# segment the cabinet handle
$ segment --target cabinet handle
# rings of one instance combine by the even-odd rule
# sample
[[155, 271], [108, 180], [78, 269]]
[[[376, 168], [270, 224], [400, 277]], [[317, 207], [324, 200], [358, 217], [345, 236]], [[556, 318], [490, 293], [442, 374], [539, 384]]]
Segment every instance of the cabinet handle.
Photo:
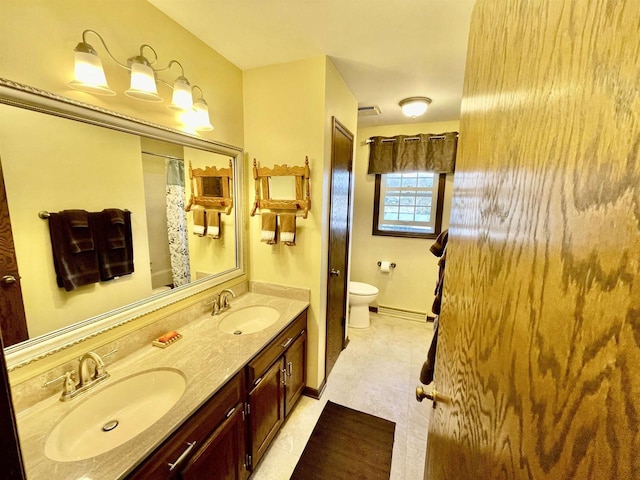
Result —
[[169, 469], [169, 471], [173, 471], [189, 454], [196, 444], [196, 440], [192, 442], [187, 442], [188, 447], [187, 447], [174, 463], [168, 463]]
[[236, 409], [236, 407], [234, 407], [226, 414], [226, 418], [228, 418], [232, 416]]
[[281, 381], [284, 386], [287, 386], [286, 377], [287, 379], [287, 372], [286, 368], [283, 368], [281, 371], [282, 375], [282, 379]]
[[293, 365], [292, 362], [288, 362], [287, 365], [287, 374], [290, 378], [292, 375], [292, 369]]
[[285, 349], [290, 345], [293, 340], [293, 338], [291, 337], [287, 339], [285, 343], [281, 344], [281, 346], [284, 350]]

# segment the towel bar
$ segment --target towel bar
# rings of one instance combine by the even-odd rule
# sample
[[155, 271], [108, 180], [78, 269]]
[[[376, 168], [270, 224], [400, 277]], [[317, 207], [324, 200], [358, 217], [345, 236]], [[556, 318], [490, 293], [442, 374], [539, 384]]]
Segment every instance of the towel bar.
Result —
[[[50, 218], [50, 212], [45, 210], [43, 210], [38, 212], [38, 217], [42, 219], [46, 219]], [[123, 210], [126, 212], [132, 213], [127, 209]]]

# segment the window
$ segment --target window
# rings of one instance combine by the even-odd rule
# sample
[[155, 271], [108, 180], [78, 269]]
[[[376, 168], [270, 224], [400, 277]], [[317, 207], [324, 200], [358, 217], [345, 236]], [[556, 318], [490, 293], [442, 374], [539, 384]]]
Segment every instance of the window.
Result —
[[446, 175], [432, 172], [405, 172], [401, 173], [376, 174], [374, 204], [373, 235], [379, 235], [427, 238], [436, 238], [441, 231], [441, 227], [444, 192]]

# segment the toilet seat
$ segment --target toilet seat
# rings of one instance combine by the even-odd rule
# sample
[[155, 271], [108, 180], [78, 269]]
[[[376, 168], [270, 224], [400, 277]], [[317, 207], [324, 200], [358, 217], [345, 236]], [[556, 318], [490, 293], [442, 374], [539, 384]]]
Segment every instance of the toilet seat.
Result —
[[349, 283], [349, 293], [353, 295], [368, 296], [372, 295], [376, 295], [380, 292], [376, 287], [365, 283], [353, 281]]

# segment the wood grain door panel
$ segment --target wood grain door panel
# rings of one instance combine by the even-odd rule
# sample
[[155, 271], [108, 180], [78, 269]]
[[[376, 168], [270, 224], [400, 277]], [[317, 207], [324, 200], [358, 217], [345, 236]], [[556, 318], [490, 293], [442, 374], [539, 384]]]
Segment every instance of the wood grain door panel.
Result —
[[452, 401], [439, 404], [431, 416], [425, 475], [430, 480], [482, 479], [627, 480], [640, 478], [640, 167], [640, 3], [636, 0], [597, 1], [567, 0], [529, 1], [477, 0], [472, 19], [463, 102], [435, 376], [435, 386]]

